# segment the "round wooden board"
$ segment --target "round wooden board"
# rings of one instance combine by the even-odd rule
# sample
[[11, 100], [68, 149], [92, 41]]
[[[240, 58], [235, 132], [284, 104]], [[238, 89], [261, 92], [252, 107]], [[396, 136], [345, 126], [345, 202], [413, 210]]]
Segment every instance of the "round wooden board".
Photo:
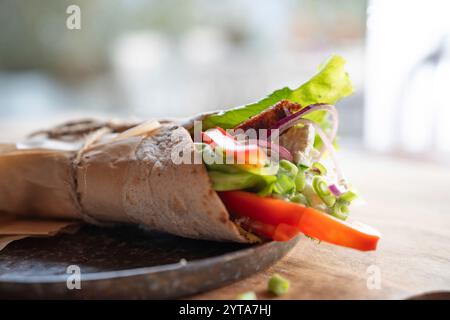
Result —
[[[285, 243], [271, 242], [259, 245], [246, 245], [231, 243], [223, 243], [186, 239], [142, 230], [135, 227], [126, 226], [111, 228], [101, 228], [93, 226], [84, 226], [77, 234], [67, 234], [49, 238], [29, 238], [15, 242], [0, 252], [0, 298], [65, 299], [157, 299], [178, 298], [213, 289], [237, 281], [267, 268], [285, 255], [298, 242], [298, 238]], [[81, 289], [68, 289], [67, 280], [73, 280], [67, 270], [70, 265], [79, 266], [81, 273]]]

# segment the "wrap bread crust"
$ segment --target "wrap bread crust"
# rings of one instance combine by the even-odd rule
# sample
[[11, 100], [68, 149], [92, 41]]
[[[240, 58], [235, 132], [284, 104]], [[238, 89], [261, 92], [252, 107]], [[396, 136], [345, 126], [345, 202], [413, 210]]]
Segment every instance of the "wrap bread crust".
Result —
[[72, 219], [81, 217], [80, 209], [76, 199], [74, 175], [72, 164], [75, 153], [50, 150], [19, 150], [13, 145], [0, 145], [0, 215], [2, 212], [17, 215], [54, 218], [67, 218]]
[[258, 241], [256, 237], [244, 231], [231, 220], [228, 212], [213, 188], [205, 166], [201, 164], [175, 164], [172, 160], [172, 155], [177, 149], [194, 153], [194, 144], [188, 131], [183, 127], [175, 123], [166, 122], [159, 128], [147, 135], [134, 136], [119, 140], [102, 139], [77, 152], [38, 149], [20, 150], [11, 145], [0, 146], [0, 210], [6, 213], [41, 217], [83, 219], [89, 222], [118, 222], [139, 224], [149, 228], [189, 238], [247, 243]]

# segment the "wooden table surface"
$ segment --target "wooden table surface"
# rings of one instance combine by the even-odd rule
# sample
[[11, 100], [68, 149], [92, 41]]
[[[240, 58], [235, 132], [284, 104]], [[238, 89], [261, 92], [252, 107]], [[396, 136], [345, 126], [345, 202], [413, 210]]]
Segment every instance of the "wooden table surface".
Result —
[[288, 278], [291, 283], [291, 289], [282, 299], [401, 299], [432, 291], [450, 291], [450, 168], [440, 165], [395, 159], [359, 152], [341, 154], [340, 158], [350, 180], [366, 200], [367, 204], [354, 209], [351, 217], [376, 227], [383, 235], [376, 252], [364, 253], [322, 243], [318, 244], [304, 237], [289, 255], [268, 270], [229, 286], [192, 297], [194, 299], [234, 299], [238, 293], [251, 290], [256, 292], [258, 298], [272, 298], [266, 291], [267, 279], [274, 273], [278, 273]]

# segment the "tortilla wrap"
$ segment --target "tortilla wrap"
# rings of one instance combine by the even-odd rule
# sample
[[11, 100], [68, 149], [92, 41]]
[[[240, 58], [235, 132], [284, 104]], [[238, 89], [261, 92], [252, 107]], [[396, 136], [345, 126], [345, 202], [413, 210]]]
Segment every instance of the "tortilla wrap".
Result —
[[[40, 132], [46, 149], [30, 143], [0, 146], [0, 212], [17, 215], [57, 218], [82, 219], [90, 223], [116, 222], [138, 224], [149, 228], [183, 237], [221, 241], [246, 242], [258, 241], [257, 237], [244, 231], [231, 220], [229, 214], [211, 184], [206, 168], [203, 164], [175, 164], [170, 156], [179, 150], [195, 153], [192, 137], [186, 129], [174, 122], [162, 122], [156, 129], [144, 133], [137, 130], [137, 134], [125, 134], [133, 131], [133, 126], [94, 125], [92, 130], [74, 130], [75, 125], [66, 133], [64, 125], [48, 131]], [[64, 144], [64, 150], [51, 150], [49, 141], [57, 145]], [[59, 129], [62, 133], [56, 134]]]

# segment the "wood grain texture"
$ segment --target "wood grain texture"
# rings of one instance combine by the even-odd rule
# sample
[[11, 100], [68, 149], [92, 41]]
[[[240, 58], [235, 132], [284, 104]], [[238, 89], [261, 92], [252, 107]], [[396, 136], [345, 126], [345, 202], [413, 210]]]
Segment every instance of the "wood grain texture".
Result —
[[[245, 280], [223, 288], [192, 297], [194, 299], [234, 299], [238, 293], [254, 290], [259, 298], [273, 298], [266, 292], [267, 279], [274, 273], [278, 273], [290, 279], [292, 288], [282, 299], [402, 299], [432, 291], [450, 291], [450, 169], [441, 165], [399, 160], [363, 153], [346, 153], [341, 156], [344, 168], [353, 184], [364, 197], [367, 205], [353, 209], [352, 218], [369, 224], [382, 231], [383, 237], [376, 252], [364, 253], [334, 246], [323, 243], [319, 244], [308, 239], [302, 239], [294, 250], [285, 258], [267, 271], [255, 275]], [[368, 289], [367, 282], [370, 274], [367, 269], [371, 266], [379, 267], [381, 278], [380, 289]]]

